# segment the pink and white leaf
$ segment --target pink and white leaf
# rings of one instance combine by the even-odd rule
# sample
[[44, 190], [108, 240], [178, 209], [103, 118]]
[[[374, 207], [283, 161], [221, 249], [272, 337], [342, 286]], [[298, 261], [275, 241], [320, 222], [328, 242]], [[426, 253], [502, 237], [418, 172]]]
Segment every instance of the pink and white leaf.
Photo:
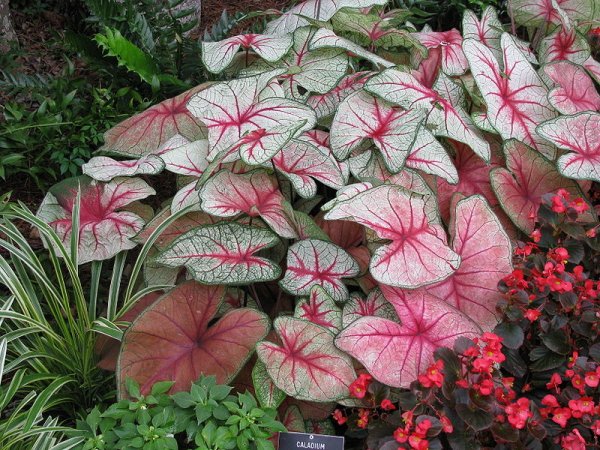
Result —
[[272, 178], [264, 172], [259, 170], [243, 174], [234, 174], [226, 170], [222, 170], [207, 181], [200, 191], [200, 197], [202, 201], [202, 209], [209, 214], [219, 217], [234, 217], [243, 212], [251, 217], [261, 217], [279, 236], [296, 239], [297, 235], [284, 209], [285, 199]]
[[412, 289], [437, 282], [446, 278], [456, 270], [460, 263], [460, 256], [447, 246], [445, 233], [442, 227], [430, 222], [426, 213], [424, 200], [420, 195], [411, 193], [398, 186], [390, 185], [383, 185], [362, 192], [347, 200], [337, 202], [325, 216], [327, 220], [332, 219], [351, 220], [366, 226], [375, 232], [379, 238], [391, 240], [391, 243], [382, 246], [374, 252], [370, 265], [371, 273], [376, 280], [382, 283]]
[[162, 152], [160, 158], [164, 161], [166, 170], [181, 175], [200, 177], [208, 165], [208, 140], [197, 140], [197, 141], [186, 143], [180, 146], [171, 148]]
[[425, 117], [421, 110], [404, 111], [391, 105], [383, 100], [375, 98], [364, 91], [358, 91], [348, 96], [340, 105], [332, 123], [330, 135], [330, 145], [335, 156], [341, 160], [346, 159], [353, 150], [360, 148], [366, 139], [370, 139], [380, 151], [388, 168], [393, 172], [398, 172], [402, 168], [416, 138], [417, 133]]
[[306, 198], [310, 198], [315, 196], [317, 192], [316, 180], [336, 190], [344, 187], [346, 182], [345, 178], [341, 172], [339, 165], [329, 153], [325, 153], [315, 146], [303, 140], [296, 139], [291, 141], [277, 154], [272, 159], [272, 163], [276, 169], [288, 178], [300, 196]]
[[280, 274], [281, 270], [279, 266], [268, 259], [253, 255], [263, 249], [272, 247], [278, 242], [278, 238], [270, 231], [229, 222], [195, 228], [185, 233], [175, 240], [163, 251], [158, 255], [155, 261], [168, 267], [176, 267], [185, 266], [193, 278], [205, 284], [243, 284], [276, 279]]
[[535, 128], [539, 123], [554, 118], [557, 114], [547, 99], [548, 90], [536, 72], [517, 47], [512, 37], [505, 33], [501, 39], [504, 67], [503, 72], [492, 52], [483, 44], [472, 39], [466, 40], [463, 45], [468, 60], [471, 66], [471, 70], [488, 108], [487, 116], [491, 124], [505, 140], [515, 138], [536, 149], [549, 158], [553, 158], [556, 150], [538, 135]]
[[162, 171], [166, 167], [161, 159], [154, 155], [147, 155], [135, 160], [119, 161], [109, 157], [101, 156], [92, 158], [86, 163], [82, 165], [82, 170], [83, 174], [87, 175], [99, 181], [107, 182], [117, 177], [144, 175], [153, 175]]
[[451, 30], [442, 32], [424, 32], [414, 33], [418, 40], [428, 49], [441, 49], [441, 67], [443, 72], [450, 76], [455, 76], [464, 74], [469, 67], [461, 46], [463, 39], [460, 33], [456, 28]]
[[452, 160], [442, 145], [425, 127], [421, 127], [414, 142], [409, 155], [406, 161], [406, 167], [414, 169], [443, 178], [452, 184], [458, 183], [458, 175]]
[[119, 391], [123, 392], [126, 378], [131, 377], [139, 383], [142, 393], [148, 394], [155, 382], [162, 380], [176, 381], [170, 392], [189, 390], [191, 385], [202, 373], [216, 376], [217, 383], [230, 383], [253, 352], [255, 344], [267, 334], [269, 327], [269, 319], [264, 313], [248, 308], [235, 309], [227, 313], [215, 323], [211, 324], [222, 300], [224, 289], [220, 286], [206, 286], [189, 280], [164, 295], [138, 317], [124, 335], [118, 366]]
[[100, 150], [113, 153], [138, 157], [150, 154], [156, 154], [159, 148], [175, 135], [180, 135], [190, 140], [205, 138], [205, 129], [200, 121], [190, 113], [187, 107], [187, 103], [193, 95], [203, 90], [207, 85], [199, 85], [175, 97], [164, 101], [151, 107], [146, 110], [131, 117], [113, 127], [104, 134], [104, 144]]
[[600, 181], [600, 132], [600, 113], [594, 112], [584, 112], [571, 116], [562, 116], [542, 124], [538, 128], [540, 135], [560, 148], [569, 152], [558, 159], [557, 166], [560, 173], [566, 177], [581, 180]]
[[301, 16], [322, 21], [328, 21], [340, 9], [345, 7], [358, 8], [364, 8], [376, 5], [384, 5], [388, 0], [308, 0], [300, 3], [287, 11], [278, 18], [268, 23], [265, 30], [265, 34], [282, 35], [294, 31], [298, 28], [310, 24], [307, 20]]
[[344, 278], [351, 278], [359, 274], [359, 266], [345, 250], [329, 242], [313, 239], [307, 239], [297, 242], [288, 249], [287, 262], [287, 269], [280, 285], [287, 291], [295, 295], [309, 295], [313, 286], [319, 286], [336, 301], [341, 302], [346, 301], [349, 295], [348, 290], [342, 280]]
[[352, 323], [362, 317], [378, 317], [398, 322], [398, 316], [392, 304], [387, 301], [379, 289], [373, 289], [368, 295], [366, 299], [357, 294], [352, 294], [349, 301], [344, 304], [342, 320], [344, 329]]
[[194, 180], [181, 188], [174, 196], [171, 202], [171, 211], [175, 213], [185, 208], [190, 207], [190, 211], [200, 211], [200, 199], [199, 194], [197, 190], [197, 180]]
[[380, 382], [393, 387], [406, 388], [434, 362], [433, 352], [440, 347], [452, 347], [455, 340], [460, 337], [473, 338], [479, 335], [481, 331], [477, 324], [465, 315], [448, 304], [429, 295], [424, 290], [408, 291], [383, 286], [382, 290], [386, 298], [394, 307], [403, 324], [379, 317], [363, 317], [353, 322], [340, 333], [335, 340], [336, 346], [362, 363], [371, 375]]
[[488, 161], [490, 157], [489, 145], [474, 125], [465, 111], [459, 106], [453, 106], [449, 99], [445, 99], [435, 91], [422, 85], [413, 75], [393, 69], [389, 69], [368, 80], [365, 86], [366, 90], [408, 110], [418, 108], [425, 110], [427, 114], [427, 125], [436, 135], [448, 137], [467, 144], [483, 159]]
[[[441, 224], [440, 217], [440, 211], [438, 207], [438, 198], [441, 194], [438, 189], [437, 195], [421, 176], [416, 171], [409, 169], [405, 169], [400, 172], [389, 177], [387, 182], [402, 187], [410, 192], [414, 192], [422, 196], [425, 204], [425, 212], [430, 223]], [[453, 186], [448, 188], [451, 191], [456, 188]]]
[[336, 304], [333, 298], [320, 286], [314, 286], [311, 290], [308, 298], [300, 301], [295, 307], [294, 317], [306, 320], [312, 323], [322, 326], [336, 334], [342, 329], [342, 310]]
[[350, 357], [335, 347], [333, 333], [325, 328], [301, 319], [290, 317], [281, 316], [274, 320], [274, 328], [281, 341], [281, 345], [265, 341], [258, 343], [256, 349], [259, 360], [263, 362], [276, 386], [290, 396], [296, 399], [323, 402], [335, 401], [349, 396], [349, 385], [355, 380], [356, 376]]
[[315, 110], [318, 118], [322, 118], [327, 117], [335, 113], [340, 103], [349, 95], [361, 89], [366, 81], [370, 77], [370, 72], [356, 72], [346, 76], [340, 81], [336, 87], [324, 94], [318, 94], [310, 96], [307, 101], [308, 105]]
[[132, 239], [144, 226], [144, 220], [136, 214], [122, 209], [129, 204], [155, 194], [155, 191], [142, 180], [137, 178], [117, 178], [108, 183], [101, 183], [93, 180], [89, 181], [79, 178], [80, 184], [72, 188], [56, 187], [56, 196], [51, 193], [47, 193], [36, 215], [51, 226], [59, 236], [64, 246], [69, 249], [72, 230], [72, 213], [79, 185], [81, 192], [79, 219], [80, 225], [78, 251], [78, 263], [83, 264], [88, 262], [109, 259], [121, 251], [133, 248], [137, 245]]
[[258, 56], [267, 61], [274, 62], [282, 58], [291, 48], [293, 42], [291, 35], [273, 36], [254, 34], [245, 34], [231, 37], [221, 41], [215, 42], [202, 42], [202, 61], [207, 69], [213, 73], [219, 73], [229, 66], [240, 49], [253, 50]]
[[482, 14], [481, 20], [478, 20], [477, 16], [470, 10], [465, 11], [463, 18], [463, 39], [474, 39], [481, 42], [489, 48], [497, 59], [500, 59], [502, 56], [500, 48], [500, 39], [503, 32], [503, 28], [496, 11], [492, 6], [487, 6]]
[[265, 365], [262, 361], [258, 360], [255, 364], [252, 373], [252, 380], [255, 394], [262, 408], [278, 408], [285, 399], [286, 398], [286, 394], [276, 386], [269, 375]]
[[571, 19], [576, 20], [587, 20], [594, 16], [594, 0], [511, 0], [511, 6], [512, 14], [516, 22], [522, 25], [531, 26], [538, 26], [548, 24], [563, 24]]
[[319, 213], [315, 218], [315, 221], [319, 227], [323, 230], [332, 242], [345, 250], [362, 245], [365, 237], [364, 227], [356, 223], [347, 221], [335, 220], [323, 220], [323, 213]]
[[590, 56], [583, 64], [585, 68], [589, 73], [594, 78], [597, 83], [600, 83], [600, 63]]
[[544, 71], [556, 85], [549, 93], [549, 101], [557, 110], [563, 114], [574, 114], [585, 111], [600, 111], [600, 97], [592, 81], [583, 68], [567, 61], [558, 61], [544, 66]]
[[590, 56], [590, 48], [585, 37], [578, 33], [575, 28], [567, 29], [563, 27], [559, 27], [556, 31], [547, 36], [540, 42], [539, 51], [540, 58], [543, 62], [548, 63], [555, 61], [567, 60], [577, 64], [583, 64]]

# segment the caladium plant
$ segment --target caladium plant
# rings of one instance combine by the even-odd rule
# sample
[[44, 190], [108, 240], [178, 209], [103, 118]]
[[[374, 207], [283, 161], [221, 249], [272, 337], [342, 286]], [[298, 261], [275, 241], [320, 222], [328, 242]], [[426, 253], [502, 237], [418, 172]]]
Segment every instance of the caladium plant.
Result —
[[[406, 387], [433, 362], [433, 351], [462, 337], [471, 338], [496, 326], [497, 282], [512, 271], [511, 253], [520, 233], [531, 234], [543, 196], [549, 192], [570, 196], [587, 221], [589, 181], [600, 181], [600, 99], [596, 85], [600, 65], [591, 56], [584, 33], [599, 13], [587, 0], [513, 0], [508, 3], [516, 24], [539, 26], [530, 44], [508, 33], [491, 7], [479, 17], [468, 10], [461, 30], [415, 29], [409, 12], [392, 10], [385, 0], [310, 0], [300, 3], [268, 24], [264, 34], [237, 35], [215, 43], [204, 43], [202, 57], [208, 71], [220, 74], [222, 80], [199, 86], [128, 119], [107, 133], [102, 152], [129, 158], [121, 161], [102, 154], [83, 167], [89, 177], [68, 189], [55, 188], [37, 213], [70, 245], [71, 225], [79, 223], [79, 262], [108, 259], [141, 243], [145, 278], [132, 302], [159, 288], [166, 293], [144, 309], [134, 307], [126, 318], [133, 322], [122, 340], [118, 372], [120, 387], [128, 375], [147, 387], [160, 377], [175, 380], [174, 390], [186, 390], [200, 372], [217, 375], [219, 383], [252, 375], [257, 396], [267, 406], [280, 407], [281, 417], [298, 429], [315, 429], [303, 422], [318, 406], [321, 420], [334, 409], [330, 402], [354, 402], [348, 399], [357, 372], [394, 387]], [[155, 193], [149, 185], [162, 170], [175, 175], [158, 178], [155, 186], [162, 208], [152, 217], [137, 201]], [[174, 177], [176, 185], [163, 188]]]

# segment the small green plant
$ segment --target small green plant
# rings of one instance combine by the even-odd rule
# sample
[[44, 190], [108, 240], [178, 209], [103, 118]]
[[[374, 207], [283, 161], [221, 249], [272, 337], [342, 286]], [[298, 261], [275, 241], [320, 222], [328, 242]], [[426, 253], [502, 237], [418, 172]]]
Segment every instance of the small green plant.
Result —
[[126, 382], [129, 399], [124, 399], [112, 405], [102, 413], [97, 407], [87, 416], [86, 420], [78, 422], [76, 435], [85, 439], [77, 449], [84, 450], [102, 450], [136, 448], [147, 450], [186, 449], [206, 450], [235, 449], [274, 449], [273, 445], [269, 439], [274, 432], [285, 431], [285, 427], [275, 419], [276, 411], [272, 409], [260, 409], [256, 400], [249, 392], [230, 395], [232, 387], [217, 384], [214, 376], [208, 377], [202, 376], [197, 382], [193, 383], [189, 392], [181, 392], [171, 395], [167, 394], [174, 382], [157, 382], [148, 395], [142, 395], [138, 384], [129, 378]]

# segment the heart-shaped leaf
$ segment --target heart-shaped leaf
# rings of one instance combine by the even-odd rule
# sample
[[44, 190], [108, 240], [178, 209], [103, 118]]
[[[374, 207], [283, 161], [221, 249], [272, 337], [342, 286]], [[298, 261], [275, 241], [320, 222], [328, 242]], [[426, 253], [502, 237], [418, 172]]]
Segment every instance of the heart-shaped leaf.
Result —
[[317, 186], [314, 180], [320, 181], [324, 184], [337, 190], [341, 188], [345, 185], [345, 178], [338, 164], [330, 151], [326, 148], [327, 153], [320, 149], [324, 147], [317, 147], [306, 141], [302, 140], [294, 139], [287, 144], [279, 153], [272, 158], [272, 163], [276, 169], [288, 178], [300, 196], [306, 198], [310, 198], [315, 196], [317, 192]]
[[229, 66], [240, 49], [252, 50], [263, 59], [270, 62], [275, 62], [282, 58], [290, 49], [292, 45], [292, 37], [289, 35], [278, 36], [273, 36], [254, 34], [246, 34], [242, 35], [234, 36], [218, 42], [202, 42], [202, 61], [208, 70], [213, 73], [219, 73]]
[[268, 373], [266, 367], [262, 361], [258, 360], [255, 364], [252, 373], [252, 380], [255, 393], [258, 400], [262, 408], [278, 408], [285, 399], [287, 395], [275, 385]]
[[191, 211], [200, 211], [200, 199], [196, 188], [197, 184], [197, 180], [194, 180], [181, 188], [175, 195], [172, 200], [171, 205], [171, 211], [175, 213], [185, 208], [190, 207]]
[[447, 246], [445, 233], [439, 225], [429, 223], [425, 210], [425, 202], [419, 194], [412, 194], [399, 186], [383, 185], [359, 193], [346, 200], [339, 199], [325, 216], [326, 220], [333, 219], [352, 220], [368, 227], [381, 238], [393, 241], [375, 250], [370, 266], [373, 277], [381, 283], [413, 289], [442, 280], [449, 276], [460, 265], [460, 257]]
[[319, 94], [310, 96], [307, 101], [308, 105], [315, 110], [318, 118], [322, 118], [327, 117], [335, 113], [340, 103], [349, 95], [361, 89], [366, 81], [370, 77], [370, 72], [356, 72], [346, 76], [340, 81], [336, 87], [324, 94]]
[[558, 24], [562, 23], [569, 18], [576, 20], [587, 20], [594, 16], [594, 0], [512, 0], [511, 5], [511, 9], [514, 20], [520, 24], [528, 26], [537, 26], [550, 23], [554, 24]]
[[265, 341], [258, 343], [256, 349], [258, 357], [265, 365], [270, 376], [278, 388], [296, 399], [322, 402], [335, 401], [349, 396], [349, 385], [355, 380], [356, 375], [350, 358], [334, 346], [334, 334], [320, 326], [298, 318], [281, 316], [274, 320], [274, 328], [281, 341], [281, 345]]
[[560, 27], [555, 31], [547, 36], [540, 42], [539, 51], [540, 59], [546, 63], [557, 61], [567, 60], [577, 64], [583, 64], [590, 56], [590, 48], [585, 37], [576, 32], [576, 28], [567, 29], [564, 27]]
[[600, 132], [600, 113], [592, 112], [584, 112], [571, 116], [562, 116], [544, 123], [538, 127], [539, 134], [560, 148], [570, 152], [558, 158], [557, 166], [560, 173], [569, 178], [587, 180], [600, 181]]
[[363, 317], [353, 322], [338, 335], [335, 341], [336, 346], [360, 361], [374, 378], [385, 384], [393, 387], [406, 388], [433, 362], [435, 349], [444, 346], [452, 348], [454, 341], [459, 337], [473, 338], [480, 334], [480, 328], [465, 315], [448, 304], [429, 295], [422, 289], [415, 291], [403, 290], [382, 286], [383, 294], [396, 310], [397, 316], [401, 318], [402, 324], [379, 317]]
[[490, 331], [497, 323], [495, 312], [498, 301], [502, 298], [497, 286], [499, 280], [512, 272], [512, 249], [511, 242], [502, 225], [483, 197], [477, 195], [458, 201], [450, 227], [453, 249], [462, 258], [459, 268], [445, 280], [426, 289], [427, 293], [455, 307], [478, 324], [483, 330]]
[[313, 286], [320, 286], [336, 301], [345, 301], [348, 297], [348, 290], [341, 278], [350, 278], [359, 274], [359, 266], [346, 251], [331, 243], [314, 239], [306, 239], [296, 243], [289, 248], [287, 259], [287, 268], [284, 278], [280, 281], [280, 285], [289, 292], [295, 295], [309, 295]]
[[296, 238], [297, 234], [284, 209], [285, 199], [273, 179], [263, 171], [254, 171], [244, 174], [234, 174], [226, 170], [222, 170], [207, 181], [199, 193], [202, 200], [202, 209], [209, 214], [220, 217], [233, 217], [243, 212], [251, 217], [259, 216], [280, 236], [288, 238]]
[[136, 214], [123, 210], [128, 204], [155, 194], [155, 191], [142, 180], [137, 178], [116, 178], [108, 183], [103, 183], [83, 177], [68, 180], [55, 186], [46, 195], [36, 215], [50, 225], [56, 232], [67, 249], [70, 249], [70, 238], [72, 230], [72, 213], [78, 190], [81, 189], [79, 216], [80, 226], [79, 230], [78, 263], [82, 264], [92, 261], [110, 259], [118, 253], [135, 247], [136, 243], [132, 239], [144, 226], [144, 220]]
[[174, 136], [178, 134], [189, 140], [195, 140], [205, 137], [205, 130], [201, 122], [194, 117], [187, 108], [187, 104], [191, 97], [204, 89], [207, 85], [199, 85], [173, 98], [169, 99], [151, 107], [146, 110], [131, 117], [113, 127], [104, 134], [104, 144], [100, 150], [130, 156], [141, 156], [156, 153], [159, 148]]
[[166, 170], [180, 175], [200, 177], [208, 165], [208, 140], [198, 140], [196, 141], [183, 144], [185, 145], [175, 146], [162, 152], [160, 158], [164, 161]]
[[232, 380], [251, 355], [257, 342], [264, 338], [269, 328], [269, 319], [265, 314], [250, 308], [235, 309], [228, 312], [215, 323], [210, 324], [222, 300], [224, 289], [219, 286], [204, 286], [192, 280], [178, 286], [155, 302], [138, 317], [124, 335], [118, 365], [119, 389], [122, 397], [126, 378], [132, 378], [139, 383], [142, 393], [148, 393], [155, 382], [162, 380], [175, 380], [171, 392], [190, 390], [190, 385], [202, 375], [215, 375], [218, 384], [227, 384]]
[[161, 172], [165, 166], [164, 162], [158, 157], [154, 155], [148, 155], [135, 160], [119, 161], [105, 156], [93, 157], [86, 163], [82, 165], [82, 172], [94, 179], [100, 181], [107, 182], [117, 177], [144, 175], [152, 175]]
[[333, 298], [320, 286], [313, 286], [310, 292], [308, 299], [300, 301], [296, 306], [294, 316], [300, 319], [303, 319], [321, 326], [330, 330], [334, 333], [340, 331], [342, 323], [342, 311], [336, 304]]
[[423, 109], [427, 114], [427, 126], [432, 129], [434, 134], [451, 138], [469, 145], [483, 159], [489, 162], [490, 154], [489, 145], [474, 126], [466, 112], [458, 105], [453, 105], [449, 99], [443, 97], [432, 89], [426, 87], [410, 74], [394, 69], [388, 69], [369, 80], [365, 85], [366, 90], [391, 102], [395, 103], [408, 110], [416, 108]]
[[577, 184], [573, 181], [563, 177], [557, 172], [555, 165], [539, 154], [518, 141], [510, 140], [505, 143], [504, 148], [507, 169], [503, 168], [493, 169], [490, 175], [492, 186], [501, 206], [516, 226], [529, 236], [534, 229], [538, 210], [542, 202], [542, 196], [562, 188], [570, 192], [574, 198], [581, 197], [582, 194]]
[[399, 321], [396, 312], [392, 304], [387, 301], [379, 289], [375, 288], [368, 295], [364, 300], [360, 295], [352, 294], [349, 301], [344, 304], [342, 320], [345, 329], [348, 325], [362, 317], [372, 316], [387, 319], [393, 321]]
[[429, 174], [435, 175], [448, 181], [448, 183], [455, 184], [458, 182], [458, 175], [456, 169], [451, 159], [445, 149], [435, 137], [425, 127], [421, 127], [417, 134], [417, 136], [406, 162], [406, 166], [413, 169], [417, 169]]
[[474, 78], [487, 106], [487, 118], [491, 124], [505, 140], [514, 138], [531, 146], [549, 158], [554, 158], [555, 150], [536, 133], [535, 128], [541, 122], [554, 118], [557, 114], [548, 101], [547, 97], [548, 91], [536, 72], [520, 50], [512, 37], [508, 34], [504, 33], [501, 38], [501, 44], [504, 70], [501, 69], [491, 50], [483, 44], [472, 39], [465, 40], [463, 46], [466, 56], [469, 61]]
[[243, 284], [276, 279], [282, 270], [270, 260], [253, 255], [258, 251], [274, 246], [278, 241], [277, 236], [268, 230], [246, 226], [235, 223], [217, 223], [219, 224], [194, 228], [177, 238], [163, 251], [156, 258], [157, 263], [170, 267], [176, 267], [185, 266], [193, 278], [205, 284]]
[[424, 32], [414, 33], [417, 39], [428, 49], [441, 49], [441, 59], [442, 69], [448, 76], [463, 75], [469, 67], [461, 46], [463, 39], [460, 33], [456, 28], [451, 30], [442, 32]]
[[[289, 139], [313, 127], [317, 121], [314, 112], [303, 104], [282, 98], [260, 98], [260, 94], [274, 77], [283, 74], [280, 69], [255, 76], [232, 80], [214, 85], [194, 95], [188, 103], [188, 108], [193, 115], [206, 124], [208, 131], [209, 148], [208, 161], [214, 160], [217, 156], [226, 153], [233, 154], [232, 160], [237, 159], [237, 153], [248, 164], [261, 164], [273, 156]], [[271, 146], [256, 143], [266, 136], [271, 140]], [[245, 145], [245, 149], [239, 148]]]
[[474, 39], [486, 45], [493, 53], [496, 58], [501, 58], [500, 43], [503, 27], [494, 8], [488, 5], [483, 12], [480, 21], [473, 12], [469, 10], [465, 11], [463, 18], [463, 39]]
[[567, 61], [558, 61], [544, 66], [544, 71], [557, 86], [549, 92], [549, 101], [557, 110], [563, 114], [573, 114], [585, 111], [600, 111], [600, 97], [592, 81], [583, 68]]
[[340, 105], [332, 123], [330, 135], [330, 142], [333, 153], [340, 160], [346, 159], [353, 150], [359, 148], [365, 139], [370, 139], [381, 152], [390, 171], [397, 172], [402, 168], [415, 140], [417, 132], [424, 119], [424, 114], [420, 110], [403, 111], [382, 100], [374, 98], [364, 91], [358, 91], [348, 96]]

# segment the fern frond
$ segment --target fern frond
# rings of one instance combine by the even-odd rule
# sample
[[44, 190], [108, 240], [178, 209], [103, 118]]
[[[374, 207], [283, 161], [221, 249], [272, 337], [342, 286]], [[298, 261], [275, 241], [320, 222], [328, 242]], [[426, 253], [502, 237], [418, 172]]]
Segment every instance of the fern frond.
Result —
[[49, 84], [49, 79], [39, 74], [32, 75], [16, 72], [11, 72], [0, 70], [0, 87], [7, 90], [26, 89], [34, 88], [39, 89], [46, 88]]

